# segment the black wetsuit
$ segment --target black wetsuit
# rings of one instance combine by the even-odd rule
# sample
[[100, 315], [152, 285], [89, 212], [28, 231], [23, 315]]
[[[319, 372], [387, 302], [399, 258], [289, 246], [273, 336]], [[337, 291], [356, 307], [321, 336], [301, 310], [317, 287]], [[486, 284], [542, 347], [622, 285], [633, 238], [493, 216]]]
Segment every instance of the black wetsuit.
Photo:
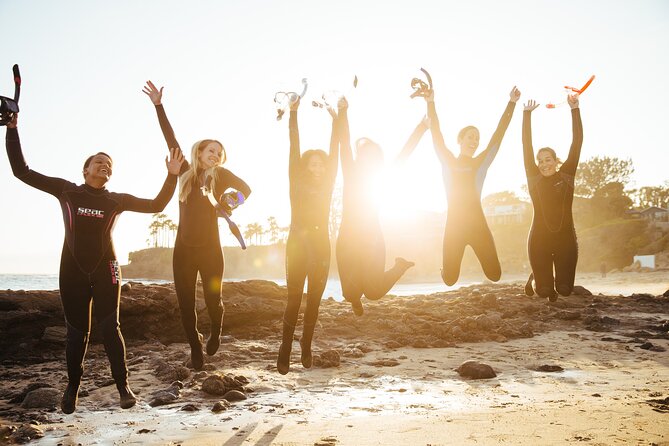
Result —
[[65, 237], [60, 264], [59, 289], [67, 326], [66, 356], [69, 382], [78, 386], [83, 373], [83, 362], [88, 342], [91, 320], [91, 300], [98, 321], [103, 332], [104, 346], [110, 362], [113, 377], [118, 386], [127, 384], [127, 370], [125, 362], [125, 347], [119, 324], [119, 309], [121, 273], [114, 251], [111, 235], [115, 222], [122, 211], [131, 211], [149, 213], [161, 212], [172, 197], [177, 183], [176, 175], [168, 175], [160, 192], [153, 200], [137, 198], [131, 195], [110, 192], [104, 188], [97, 189], [85, 184], [78, 185], [59, 178], [47, 177], [28, 168], [23, 156], [17, 129], [7, 128], [6, 147], [13, 174], [26, 184], [53, 195], [59, 200], [62, 211], [65, 229]]
[[329, 232], [329, 220], [330, 206], [338, 165], [338, 144], [334, 128], [331, 137], [330, 150], [322, 179], [316, 185], [306, 177], [301, 162], [299, 133], [296, 111], [290, 111], [289, 127], [290, 148], [289, 157], [289, 177], [291, 212], [291, 221], [286, 250], [286, 276], [288, 297], [283, 319], [284, 323], [282, 343], [289, 349], [302, 300], [305, 282], [307, 281], [307, 302], [304, 317], [302, 342], [304, 348], [310, 346], [321, 300], [327, 281], [329, 271], [331, 254]]
[[[183, 326], [188, 340], [191, 346], [200, 344], [199, 334], [197, 330], [197, 316], [195, 304], [195, 291], [198, 271], [202, 281], [204, 298], [211, 321], [211, 337], [217, 337], [220, 333], [223, 313], [223, 306], [221, 300], [221, 285], [224, 269], [224, 262], [218, 230], [218, 218], [215, 209], [199, 188], [192, 188], [185, 201], [179, 201], [179, 223], [173, 257], [173, 272], [176, 292], [179, 304]], [[214, 195], [219, 198], [229, 187], [238, 190], [247, 198], [252, 191], [245, 182], [223, 167], [217, 167], [215, 171], [216, 178]], [[156, 109], [162, 132], [169, 148], [180, 148], [162, 105], [157, 105]], [[190, 168], [188, 162], [183, 163], [180, 176]], [[201, 177], [201, 172], [197, 171], [197, 178]]]
[[[556, 174], [546, 177], [541, 174], [534, 160], [531, 130], [531, 112], [525, 111], [523, 115], [523, 132], [522, 136], [524, 160], [529, 192], [533, 205], [534, 215], [528, 239], [528, 254], [535, 281], [536, 291], [541, 297], [555, 298], [555, 290], [563, 296], [571, 295], [574, 284], [575, 271], [578, 257], [578, 250], [572, 214], [572, 206], [574, 190], [574, 180], [582, 146], [583, 134], [580, 112], [577, 108], [571, 110], [573, 138], [568, 157]], [[555, 268], [555, 277], [552, 275]]]
[[340, 144], [343, 181], [342, 218], [336, 245], [336, 256], [343, 297], [352, 303], [355, 309], [363, 295], [370, 300], [377, 300], [385, 296], [406, 271], [408, 267], [407, 263], [397, 264], [385, 272], [386, 249], [378, 212], [372, 192], [368, 186], [369, 172], [365, 171], [362, 166], [353, 159], [351, 147], [347, 110], [340, 108], [338, 128]]
[[444, 233], [442, 278], [449, 287], [457, 282], [466, 245], [470, 245], [477, 256], [485, 274], [491, 281], [498, 281], [501, 276], [501, 269], [494, 242], [481, 205], [481, 192], [487, 172], [498, 151], [513, 114], [516, 102], [509, 102], [486, 149], [474, 158], [461, 155], [456, 158], [446, 147], [441, 132], [434, 102], [428, 102], [428, 116], [431, 121], [431, 130], [435, 149], [442, 165], [442, 174], [448, 202], [447, 220]]

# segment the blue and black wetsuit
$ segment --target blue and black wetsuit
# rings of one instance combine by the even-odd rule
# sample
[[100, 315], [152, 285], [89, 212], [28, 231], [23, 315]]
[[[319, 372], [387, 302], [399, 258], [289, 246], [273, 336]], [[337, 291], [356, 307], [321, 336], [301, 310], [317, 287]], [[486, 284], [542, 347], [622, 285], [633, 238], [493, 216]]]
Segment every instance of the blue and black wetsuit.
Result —
[[13, 174], [23, 182], [55, 197], [60, 201], [65, 229], [65, 237], [60, 264], [59, 289], [67, 326], [66, 357], [69, 383], [78, 387], [83, 373], [83, 362], [88, 342], [91, 320], [91, 301], [103, 333], [104, 345], [110, 362], [113, 378], [120, 387], [127, 383], [127, 370], [125, 362], [125, 347], [119, 324], [119, 309], [121, 273], [115, 254], [111, 236], [114, 225], [121, 212], [126, 211], [149, 213], [161, 212], [172, 197], [177, 183], [176, 175], [168, 175], [160, 192], [154, 200], [137, 198], [131, 195], [110, 192], [105, 188], [97, 189], [85, 184], [78, 185], [59, 178], [45, 176], [30, 169], [24, 160], [17, 128], [8, 128], [6, 136], [6, 147]]
[[[279, 362], [287, 367], [279, 366], [281, 372], [287, 372], [288, 362], [294, 332], [303, 295], [305, 282], [307, 282], [307, 301], [303, 323], [303, 333], [301, 340], [303, 353], [308, 356], [317, 319], [320, 303], [328, 278], [331, 254], [329, 232], [330, 204], [338, 167], [338, 144], [333, 123], [330, 145], [330, 152], [325, 161], [325, 170], [322, 178], [316, 183], [305, 174], [305, 169], [302, 165], [306, 160], [301, 159], [297, 111], [290, 111], [289, 128], [290, 147], [289, 152], [289, 191], [291, 207], [291, 221], [286, 250], [286, 277], [288, 297], [283, 319], [282, 341]], [[310, 359], [302, 363], [310, 367]]]
[[557, 292], [564, 296], [570, 295], [573, 290], [578, 253], [578, 249], [572, 213], [575, 175], [579, 161], [583, 138], [583, 130], [579, 108], [571, 109], [573, 136], [568, 158], [560, 167], [559, 171], [550, 176], [543, 176], [534, 160], [531, 129], [531, 111], [525, 111], [523, 115], [523, 131], [522, 135], [524, 162], [530, 196], [532, 201], [534, 214], [528, 240], [528, 255], [534, 278], [536, 291], [539, 296], [554, 299]]
[[477, 256], [485, 274], [491, 281], [498, 281], [501, 276], [501, 269], [494, 242], [481, 205], [481, 192], [487, 172], [498, 151], [513, 114], [515, 103], [510, 100], [486, 149], [474, 158], [462, 155], [456, 158], [446, 147], [441, 132], [434, 102], [428, 102], [428, 116], [431, 122], [431, 129], [434, 146], [442, 166], [442, 174], [448, 202], [447, 220], [444, 233], [442, 278], [449, 287], [457, 282], [466, 245], [470, 245]]
[[[173, 275], [182, 321], [187, 338], [192, 347], [201, 349], [201, 343], [197, 329], [197, 316], [195, 304], [195, 293], [198, 271], [202, 281], [204, 297], [211, 322], [211, 338], [218, 349], [217, 341], [220, 334], [223, 314], [223, 306], [221, 300], [221, 287], [224, 269], [224, 261], [219, 234], [216, 210], [199, 188], [192, 188], [185, 201], [179, 201], [179, 223], [173, 257]], [[219, 198], [229, 187], [238, 190], [247, 198], [251, 192], [250, 187], [242, 180], [226, 169], [220, 166], [215, 169], [216, 178], [214, 195]], [[157, 105], [156, 110], [163, 135], [168, 147], [181, 149], [162, 105]], [[189, 162], [183, 162], [180, 176], [190, 168]], [[198, 178], [203, 177], [202, 172], [195, 172]], [[216, 353], [210, 349], [208, 353]]]

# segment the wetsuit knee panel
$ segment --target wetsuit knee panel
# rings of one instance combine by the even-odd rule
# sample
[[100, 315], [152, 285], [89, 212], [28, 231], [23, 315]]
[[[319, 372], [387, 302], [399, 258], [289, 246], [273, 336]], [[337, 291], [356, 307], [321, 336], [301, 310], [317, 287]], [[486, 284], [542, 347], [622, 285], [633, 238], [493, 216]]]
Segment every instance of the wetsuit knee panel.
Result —
[[78, 329], [66, 321], [66, 341], [69, 343], [87, 343], [89, 336], [89, 332]]

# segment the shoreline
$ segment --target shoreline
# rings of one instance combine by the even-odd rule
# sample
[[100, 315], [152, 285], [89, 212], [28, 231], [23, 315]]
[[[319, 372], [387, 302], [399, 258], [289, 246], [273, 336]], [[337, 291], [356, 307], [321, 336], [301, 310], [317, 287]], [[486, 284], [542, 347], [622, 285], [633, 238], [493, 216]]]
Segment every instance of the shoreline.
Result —
[[[275, 369], [285, 288], [260, 280], [226, 285], [223, 298], [226, 310], [221, 348], [215, 356], [206, 358], [204, 370], [198, 373], [188, 367], [188, 345], [178, 340], [179, 320], [171, 305], [177, 305], [170, 285], [135, 285], [122, 298], [122, 329], [127, 343], [130, 384], [141, 399], [135, 408], [119, 410], [116, 390], [110, 379], [104, 348], [94, 336], [87, 358], [79, 408], [73, 415], [63, 415], [56, 407], [66, 382], [62, 345], [52, 331], [48, 340], [36, 331], [33, 345], [26, 340], [26, 348], [2, 360], [3, 391], [0, 395], [0, 440], [22, 430], [35, 434], [30, 444], [47, 445], [103, 444], [210, 445], [283, 445], [494, 444], [505, 443], [528, 445], [585, 442], [589, 444], [669, 443], [669, 429], [664, 428], [669, 405], [669, 297], [639, 293], [627, 295], [572, 295], [552, 303], [522, 294], [522, 284], [480, 284], [442, 293], [365, 301], [365, 316], [355, 317], [346, 303], [324, 298], [314, 343], [314, 368], [304, 370], [299, 361], [299, 342], [294, 341], [289, 375], [279, 375]], [[52, 303], [58, 303], [57, 292], [33, 292], [17, 295], [0, 291], [0, 322], [11, 315], [53, 312]], [[246, 400], [234, 402], [221, 412], [211, 410], [223, 397], [206, 392], [204, 381], [226, 376], [239, 378]], [[469, 379], [454, 370], [467, 359], [490, 365], [498, 376], [488, 379]], [[24, 408], [25, 390], [37, 384], [55, 390], [45, 407]], [[171, 401], [152, 407], [156, 395], [173, 389], [177, 380], [182, 387]], [[31, 308], [7, 310], [8, 302], [18, 301]], [[561, 367], [556, 372], [542, 371], [541, 366]], [[625, 286], [634, 287], [644, 283], [629, 282]]]

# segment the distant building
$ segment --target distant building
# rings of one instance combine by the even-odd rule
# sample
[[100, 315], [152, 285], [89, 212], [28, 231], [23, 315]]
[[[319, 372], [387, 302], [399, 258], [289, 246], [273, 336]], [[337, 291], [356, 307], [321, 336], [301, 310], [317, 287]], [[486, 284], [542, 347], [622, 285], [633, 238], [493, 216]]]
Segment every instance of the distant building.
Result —
[[651, 222], [669, 222], [669, 210], [667, 209], [657, 207], [653, 206], [640, 211], [639, 212], [640, 216], [645, 219]]
[[531, 207], [529, 203], [523, 202], [513, 204], [485, 206], [483, 210], [486, 217], [489, 223], [494, 225], [517, 224], [523, 223], [528, 218], [531, 213]]

